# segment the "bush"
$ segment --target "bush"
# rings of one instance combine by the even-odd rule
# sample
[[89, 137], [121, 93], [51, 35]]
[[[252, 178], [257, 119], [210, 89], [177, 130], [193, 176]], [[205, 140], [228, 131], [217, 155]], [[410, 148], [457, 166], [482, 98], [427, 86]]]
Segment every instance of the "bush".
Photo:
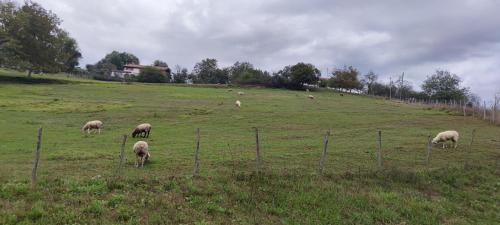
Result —
[[142, 68], [140, 73], [137, 77], [137, 81], [139, 82], [152, 83], [164, 83], [168, 81], [167, 76], [164, 72], [154, 67], [151, 67], [147, 66], [147, 67]]

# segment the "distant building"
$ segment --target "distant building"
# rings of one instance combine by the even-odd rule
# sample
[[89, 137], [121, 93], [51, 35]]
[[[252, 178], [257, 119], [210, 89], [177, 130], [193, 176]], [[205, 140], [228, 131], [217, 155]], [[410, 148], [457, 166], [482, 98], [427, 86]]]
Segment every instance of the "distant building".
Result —
[[[146, 65], [130, 64], [126, 64], [121, 72], [121, 70], [116, 70], [111, 72], [111, 76], [113, 77], [124, 78], [126, 74], [127, 75], [130, 75], [135, 76], [139, 75], [141, 70], [145, 67], [147, 67]], [[171, 70], [169, 69], [171, 68], [165, 67], [154, 66], [155, 68], [160, 70], [166, 73], [166, 74], [170, 74]]]

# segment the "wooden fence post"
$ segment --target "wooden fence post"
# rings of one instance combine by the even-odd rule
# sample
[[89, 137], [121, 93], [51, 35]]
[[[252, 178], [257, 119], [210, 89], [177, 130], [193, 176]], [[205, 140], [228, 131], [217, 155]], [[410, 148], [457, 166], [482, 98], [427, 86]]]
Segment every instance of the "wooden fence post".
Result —
[[324, 140], [324, 146], [322, 154], [320, 159], [319, 170], [319, 174], [322, 174], [324, 168], [324, 164], [326, 159], [328, 143], [329, 141], [329, 137], [331, 134], [331, 129], [329, 129], [326, 133]]
[[430, 135], [428, 135], [427, 153], [426, 164], [428, 168], [430, 165], [430, 161], [432, 153], [432, 136]]
[[121, 146], [119, 160], [119, 164], [117, 169], [116, 176], [121, 176], [123, 164], [123, 162], [125, 158], [125, 146], [127, 139], [127, 135], [123, 135], [123, 138]]
[[256, 127], [254, 127], [255, 131], [256, 143], [256, 169], [259, 174], [261, 171], [261, 163], [260, 148], [259, 135], [258, 128]]
[[37, 141], [36, 149], [34, 153], [34, 157], [32, 171], [32, 175], [31, 179], [32, 187], [34, 187], [36, 186], [37, 178], [37, 170], [39, 162], [41, 147], [42, 129], [42, 127], [41, 126], [38, 130]]
[[486, 101], [484, 101], [483, 110], [483, 120], [486, 120]]
[[476, 129], [473, 129], [472, 131], [470, 143], [469, 144], [467, 154], [466, 152], [465, 167], [466, 169], [469, 168], [470, 160], [470, 155], [472, 151], [472, 145], [474, 141]]
[[382, 147], [382, 132], [380, 129], [378, 132], [378, 152], [377, 157], [378, 165], [379, 169], [381, 169], [383, 168], [383, 164]]
[[198, 176], [199, 174], [199, 157], [200, 139], [200, 130], [201, 129], [197, 128], [196, 133], [196, 148], [194, 158], [194, 163], [193, 176]]
[[466, 116], [466, 104], [464, 99], [463, 110], [463, 114], [465, 118]]

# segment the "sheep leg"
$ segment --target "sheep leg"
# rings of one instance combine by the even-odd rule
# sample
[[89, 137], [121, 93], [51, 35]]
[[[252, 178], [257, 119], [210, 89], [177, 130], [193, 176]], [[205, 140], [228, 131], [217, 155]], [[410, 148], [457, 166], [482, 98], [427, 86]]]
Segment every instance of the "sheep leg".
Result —
[[147, 134], [147, 138], [149, 138], [149, 135], [150, 131], [148, 129]]
[[99, 128], [98, 127], [98, 132], [100, 135], [101, 131], [100, 133], [101, 129]]
[[136, 156], [136, 161], [135, 166], [138, 167], [139, 167], [139, 156]]
[[144, 165], [145, 160], [145, 156], [142, 156], [141, 159], [141, 167], [145, 166]]
[[443, 142], [443, 149], [445, 149], [445, 142]]

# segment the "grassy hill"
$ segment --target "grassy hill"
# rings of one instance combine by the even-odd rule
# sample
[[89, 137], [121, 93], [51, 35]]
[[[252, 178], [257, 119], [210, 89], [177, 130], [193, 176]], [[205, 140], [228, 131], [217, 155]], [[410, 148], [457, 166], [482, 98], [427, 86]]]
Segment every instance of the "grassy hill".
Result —
[[[197, 87], [167, 84], [127, 84], [75, 79], [62, 76], [37, 75], [31, 80], [13, 72], [0, 70], [0, 224], [30, 223], [47, 224], [317, 224], [492, 224], [500, 222], [500, 129], [482, 121], [465, 118], [444, 110], [437, 110], [365, 96], [345, 95], [327, 91], [314, 92], [315, 100], [308, 99], [306, 92], [255, 88]], [[126, 159], [121, 178], [115, 178], [122, 136], [130, 133], [136, 125], [145, 122], [151, 123], [153, 127], [149, 142], [152, 158], [143, 168], [135, 168], [132, 146], [137, 139], [129, 138], [126, 144]], [[461, 134], [458, 150], [434, 148], [430, 165], [426, 165], [427, 135], [454, 128]], [[37, 189], [30, 189], [31, 165], [38, 127], [44, 127]], [[200, 177], [192, 177], [196, 127], [201, 129]], [[320, 176], [317, 171], [325, 133], [330, 127], [332, 131], [324, 173]], [[259, 127], [263, 166], [261, 174], [255, 173], [255, 135], [253, 127]], [[82, 133], [81, 128], [87, 120], [102, 120], [106, 126], [100, 135]], [[382, 130], [384, 169], [376, 168], [377, 130]], [[472, 147], [468, 152], [472, 129], [478, 130]], [[240, 110], [233, 105], [238, 98], [243, 103]], [[238, 97], [237, 91], [242, 91], [246, 94]]]

